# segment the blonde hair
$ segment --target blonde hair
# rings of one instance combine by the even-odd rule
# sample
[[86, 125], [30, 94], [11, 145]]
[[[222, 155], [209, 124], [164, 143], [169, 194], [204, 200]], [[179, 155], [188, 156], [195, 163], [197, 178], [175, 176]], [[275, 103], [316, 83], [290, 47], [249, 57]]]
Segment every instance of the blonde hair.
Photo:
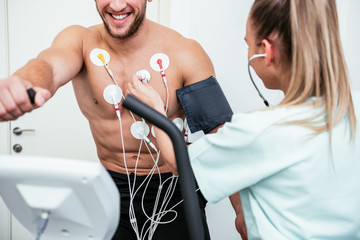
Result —
[[[329, 131], [329, 138], [331, 143], [331, 133], [334, 126], [346, 116], [349, 122], [351, 139], [354, 137], [356, 128], [356, 120], [348, 76], [347, 68], [342, 48], [339, 30], [336, 0], [255, 0], [251, 12], [251, 18], [253, 26], [255, 30], [257, 40], [266, 39], [272, 34], [276, 34], [280, 39], [283, 45], [283, 56], [290, 62], [291, 68], [291, 78], [289, 87], [282, 102], [278, 106], [293, 106], [305, 103], [309, 97], [313, 96], [322, 101], [315, 101], [322, 108], [321, 113], [308, 119], [306, 119], [291, 122], [287, 124], [297, 124], [314, 130], [316, 135], [325, 131]], [[319, 120], [315, 121], [319, 116], [324, 116]]]

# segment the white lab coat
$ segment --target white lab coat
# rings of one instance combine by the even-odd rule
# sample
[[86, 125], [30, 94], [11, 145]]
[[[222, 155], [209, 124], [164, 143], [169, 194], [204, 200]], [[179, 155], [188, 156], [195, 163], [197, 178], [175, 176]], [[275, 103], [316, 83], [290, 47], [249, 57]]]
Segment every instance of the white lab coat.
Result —
[[[350, 143], [348, 122], [345, 118], [333, 128], [332, 145], [332, 153], [329, 144], [329, 135], [327, 131], [313, 137], [311, 130], [297, 125], [283, 125], [279, 123], [311, 116], [320, 110], [311, 105], [300, 107], [278, 108], [247, 113], [238, 113], [233, 116], [231, 123], [227, 123], [215, 134], [206, 135], [190, 146], [189, 153], [193, 170], [201, 191], [207, 200], [211, 202], [216, 202], [236, 192], [240, 192], [249, 239], [360, 239], [360, 92], [353, 92], [353, 98], [357, 119], [357, 129], [355, 139]], [[309, 103], [315, 100], [309, 98]]]

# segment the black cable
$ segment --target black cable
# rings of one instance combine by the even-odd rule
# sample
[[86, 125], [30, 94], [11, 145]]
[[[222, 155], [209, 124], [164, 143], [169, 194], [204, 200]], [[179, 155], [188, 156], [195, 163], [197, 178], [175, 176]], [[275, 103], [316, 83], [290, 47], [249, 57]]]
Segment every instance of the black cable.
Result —
[[263, 100], [265, 105], [267, 106], [265, 107], [269, 107], [269, 103], [268, 102], [265, 98], [261, 93], [257, 86], [256, 85], [253, 79], [251, 74], [250, 67], [251, 65], [250, 64], [251, 60], [255, 59], [254, 58], [250, 60], [249, 59], [248, 66], [248, 70], [250, 78], [253, 84], [259, 95]]

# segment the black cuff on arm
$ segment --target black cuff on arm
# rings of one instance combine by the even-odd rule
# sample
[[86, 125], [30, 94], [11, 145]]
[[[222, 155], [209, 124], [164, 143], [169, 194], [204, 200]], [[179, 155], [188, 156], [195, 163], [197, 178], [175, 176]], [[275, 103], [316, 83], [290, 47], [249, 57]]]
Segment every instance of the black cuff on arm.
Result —
[[206, 135], [208, 133], [220, 125], [231, 120], [233, 112], [217, 80], [212, 76], [209, 78], [195, 83], [176, 90], [177, 95], [186, 115], [187, 122], [192, 133], [203, 130]]

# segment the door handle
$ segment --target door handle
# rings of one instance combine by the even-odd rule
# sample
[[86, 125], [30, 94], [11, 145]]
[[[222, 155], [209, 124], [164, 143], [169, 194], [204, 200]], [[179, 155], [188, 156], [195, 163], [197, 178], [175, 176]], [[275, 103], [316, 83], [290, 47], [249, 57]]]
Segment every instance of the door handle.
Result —
[[17, 135], [18, 136], [22, 134], [24, 132], [35, 132], [35, 129], [22, 129], [18, 127], [15, 127], [13, 130], [13, 134]]
[[22, 151], [22, 146], [19, 144], [15, 144], [13, 147], [14, 152], [19, 153]]

